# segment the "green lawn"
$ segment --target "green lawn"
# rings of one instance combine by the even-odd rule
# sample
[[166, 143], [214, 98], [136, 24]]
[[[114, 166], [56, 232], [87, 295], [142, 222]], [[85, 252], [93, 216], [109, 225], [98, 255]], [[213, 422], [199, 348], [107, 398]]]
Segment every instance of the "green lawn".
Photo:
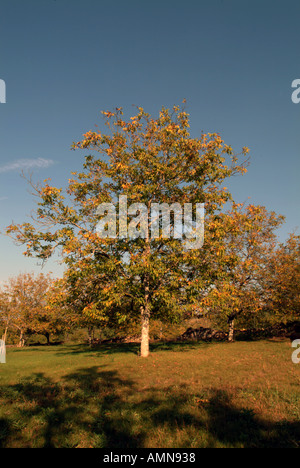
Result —
[[289, 341], [266, 341], [255, 342], [176, 344], [153, 345], [151, 355], [147, 360], [138, 356], [138, 345], [113, 345], [91, 349], [86, 346], [76, 345], [31, 347], [23, 349], [9, 348], [7, 352], [7, 364], [0, 364], [0, 447], [82, 447], [125, 448], [148, 447], [154, 448], [239, 447], [300, 447], [300, 365], [293, 364], [291, 359], [292, 349]]

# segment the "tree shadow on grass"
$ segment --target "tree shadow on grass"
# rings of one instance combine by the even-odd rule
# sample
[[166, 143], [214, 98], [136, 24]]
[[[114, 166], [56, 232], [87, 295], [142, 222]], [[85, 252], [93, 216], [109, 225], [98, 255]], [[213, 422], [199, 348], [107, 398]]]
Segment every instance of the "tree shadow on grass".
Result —
[[[232, 397], [229, 392], [218, 389], [209, 389], [203, 394], [194, 396], [194, 400], [200, 407], [202, 411], [193, 413], [187, 406], [187, 394], [182, 390], [170, 396], [168, 402], [154, 396], [143, 404], [155, 405], [156, 409], [152, 416], [152, 422], [157, 427], [167, 424], [170, 429], [184, 430], [193, 429], [195, 434], [204, 430], [207, 434], [205, 446], [210, 448], [219, 447], [264, 448], [300, 448], [300, 423], [295, 421], [285, 421], [276, 423], [262, 419], [256, 415], [252, 409], [236, 407], [232, 401]], [[186, 440], [187, 444], [182, 447], [190, 447]], [[153, 394], [158, 393], [153, 389]]]
[[209, 422], [208, 429], [217, 439], [226, 445], [241, 446], [247, 448], [293, 448], [300, 447], [300, 426], [299, 422], [294, 422], [284, 421], [276, 423], [264, 420], [257, 416], [252, 409], [246, 408], [238, 408], [232, 405], [230, 394], [223, 390], [215, 390], [211, 398], [207, 407], [207, 411], [209, 416]]
[[135, 343], [127, 343], [121, 344], [114, 343], [110, 344], [105, 344], [101, 345], [101, 344], [93, 346], [89, 346], [88, 344], [84, 345], [83, 344], [69, 345], [58, 350], [56, 354], [61, 355], [66, 355], [73, 354], [71, 355], [89, 354], [93, 354], [97, 353], [105, 355], [109, 354], [111, 355], [120, 353], [129, 354], [134, 354], [138, 356], [140, 345]]
[[[104, 371], [96, 366], [78, 370], [74, 373], [66, 375], [61, 382], [55, 382], [43, 373], [37, 373], [15, 385], [0, 388], [2, 403], [13, 405], [14, 409], [12, 420], [0, 419], [0, 447], [41, 447], [45, 448], [64, 447], [134, 447], [142, 446], [143, 433], [131, 434], [132, 423], [129, 413], [126, 418], [122, 418], [122, 410], [126, 404], [124, 398], [132, 392], [132, 382], [118, 378], [117, 372], [111, 371]], [[120, 388], [125, 389], [124, 396], [119, 393]]]
[[[58, 355], [67, 355], [71, 354], [75, 355], [100, 353], [98, 355], [129, 354], [140, 355], [140, 343], [108, 343], [103, 344], [99, 344], [92, 346], [80, 344], [73, 345], [69, 345], [65, 347], [61, 347], [57, 352]], [[203, 342], [196, 342], [192, 341], [190, 342], [172, 341], [159, 341], [150, 343], [150, 352], [161, 351], [180, 351], [184, 352], [188, 350], [203, 349], [212, 345], [211, 343]]]
[[0, 418], [0, 448], [3, 448], [7, 439], [8, 439], [11, 432], [11, 429], [9, 420], [6, 418]]
[[185, 352], [189, 350], [204, 349], [212, 345], [212, 342], [199, 341], [195, 341], [191, 340], [192, 341], [160, 341], [152, 343], [151, 342], [150, 349], [152, 351], [168, 351]]
[[252, 410], [246, 407], [237, 407], [233, 402], [233, 396], [226, 390], [213, 388], [205, 389], [201, 393], [191, 394], [186, 386], [154, 387], [139, 388], [132, 380], [121, 378], [117, 371], [109, 371], [97, 366], [80, 369], [64, 376], [60, 382], [56, 382], [40, 372], [14, 385], [1, 387], [1, 404], [12, 408], [7, 417], [0, 419], [0, 447], [56, 447], [135, 448], [148, 446], [155, 447], [238, 447], [253, 448], [300, 447], [300, 426], [298, 422], [288, 421], [277, 423], [260, 419]]

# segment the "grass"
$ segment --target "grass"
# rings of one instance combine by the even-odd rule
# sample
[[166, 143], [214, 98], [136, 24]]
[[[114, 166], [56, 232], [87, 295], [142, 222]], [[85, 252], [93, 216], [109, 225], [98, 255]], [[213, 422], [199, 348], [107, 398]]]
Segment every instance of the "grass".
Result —
[[160, 448], [235, 447], [300, 447], [300, 365], [293, 364], [291, 360], [292, 349], [289, 342], [268, 340], [255, 342], [217, 343], [176, 343], [152, 345], [152, 354], [147, 360], [138, 356], [138, 344], [112, 345], [91, 349], [83, 345], [70, 345], [30, 347], [24, 349], [8, 348], [7, 363], [0, 365], [0, 447], [63, 447], [132, 448], [143, 447]]

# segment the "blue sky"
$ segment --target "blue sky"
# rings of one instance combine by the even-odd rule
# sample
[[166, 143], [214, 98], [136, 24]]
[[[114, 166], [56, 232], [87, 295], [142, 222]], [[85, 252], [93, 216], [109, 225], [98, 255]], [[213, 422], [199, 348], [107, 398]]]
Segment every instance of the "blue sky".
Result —
[[[71, 142], [80, 140], [82, 133], [102, 124], [100, 111], [122, 106], [128, 115], [134, 112], [132, 105], [142, 106], [147, 112], [156, 115], [162, 105], [169, 107], [187, 100], [186, 109], [191, 119], [191, 134], [195, 137], [202, 132], [219, 132], [224, 140], [238, 153], [244, 145], [250, 147], [251, 163], [247, 174], [227, 182], [236, 200], [259, 204], [286, 216], [286, 224], [279, 230], [280, 239], [284, 241], [288, 233], [296, 230], [299, 235], [299, 147], [300, 105], [291, 101], [291, 82], [300, 77], [300, 2], [296, 0], [130, 0], [124, 1], [73, 0], [0, 0], [0, 79], [6, 80], [7, 102], [0, 105], [0, 230], [12, 222], [27, 222], [36, 203], [25, 180], [19, 176], [22, 169], [32, 173], [35, 181], [51, 178], [54, 186], [66, 187], [70, 172], [81, 168], [84, 153], [70, 151]], [[24, 271], [41, 271], [34, 260], [23, 257], [23, 247], [16, 247], [10, 239], [0, 235], [0, 281]], [[52, 260], [43, 270], [61, 274], [62, 269]]]

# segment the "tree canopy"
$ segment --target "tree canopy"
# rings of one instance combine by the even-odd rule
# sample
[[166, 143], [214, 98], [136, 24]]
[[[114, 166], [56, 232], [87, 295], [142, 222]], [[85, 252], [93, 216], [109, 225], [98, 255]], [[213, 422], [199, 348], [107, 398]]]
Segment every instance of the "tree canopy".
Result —
[[[182, 206], [189, 203], [195, 216], [196, 204], [205, 204], [205, 216], [212, 220], [232, 198], [229, 190], [223, 185], [226, 179], [246, 171], [248, 148], [242, 148], [240, 155], [236, 155], [217, 133], [200, 134], [196, 139], [189, 134], [189, 116], [179, 105], [170, 109], [162, 108], [157, 118], [153, 118], [141, 108], [137, 108], [137, 114], [126, 121], [121, 107], [112, 112], [102, 112], [108, 129], [106, 133], [95, 130], [85, 133], [82, 140], [73, 144], [72, 148], [92, 152], [85, 157], [82, 173], [73, 172], [66, 191], [51, 185], [48, 179], [41, 185], [33, 185], [39, 200], [34, 222], [10, 225], [6, 230], [18, 243], [27, 245], [25, 255], [34, 256], [44, 261], [59, 249], [67, 269], [65, 279], [70, 284], [76, 280], [82, 285], [82, 296], [78, 299], [84, 312], [105, 321], [123, 322], [130, 319], [141, 319], [142, 331], [141, 354], [147, 357], [149, 352], [149, 325], [150, 315], [169, 320], [176, 320], [181, 312], [182, 294], [186, 295], [189, 285], [188, 268], [198, 255], [197, 249], [185, 249], [184, 244], [188, 237], [186, 231], [182, 238], [176, 238], [174, 226], [174, 217], [170, 216], [170, 236], [165, 236], [161, 229], [155, 238], [151, 237], [151, 230], [154, 226], [150, 207], [155, 203]], [[97, 232], [97, 225], [102, 218], [99, 214], [99, 207], [112, 202], [120, 214], [120, 197], [126, 195], [128, 204], [133, 204], [122, 224], [119, 216], [115, 237], [100, 237]], [[140, 207], [142, 203], [146, 208], [147, 228], [141, 226]], [[135, 237], [124, 236], [124, 230], [131, 222], [134, 226]]]

